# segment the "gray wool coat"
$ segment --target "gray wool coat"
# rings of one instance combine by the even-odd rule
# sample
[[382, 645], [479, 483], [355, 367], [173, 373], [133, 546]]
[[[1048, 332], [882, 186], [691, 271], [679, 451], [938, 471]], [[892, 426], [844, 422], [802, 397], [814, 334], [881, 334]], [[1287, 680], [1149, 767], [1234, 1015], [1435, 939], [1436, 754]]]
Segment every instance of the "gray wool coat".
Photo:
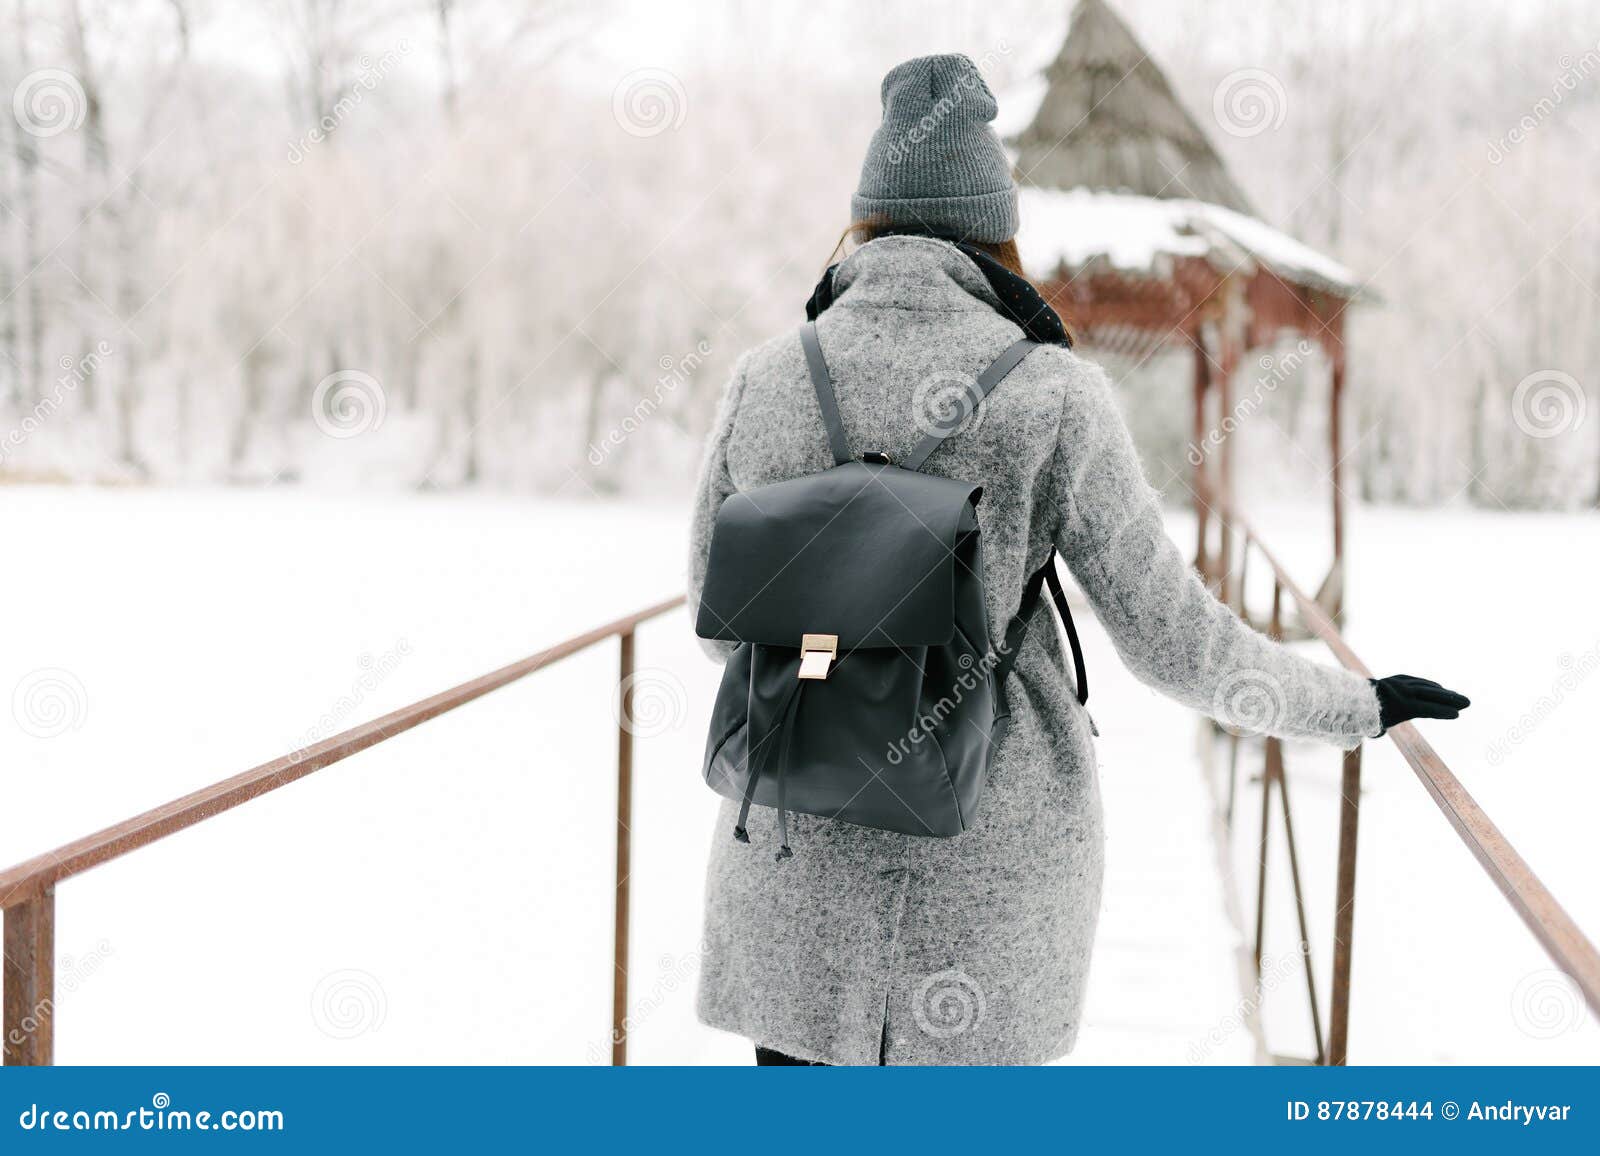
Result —
[[[1078, 1033], [1101, 890], [1104, 838], [1091, 721], [1074, 697], [1059, 629], [1030, 630], [1011, 676], [1012, 724], [1002, 743], [974, 826], [956, 838], [910, 837], [806, 815], [791, 816], [792, 860], [774, 861], [776, 811], [752, 808], [749, 845], [732, 839], [737, 804], [725, 800], [709, 864], [698, 1010], [702, 1021], [797, 1057], [837, 1064], [1032, 1064], [1064, 1056]], [[979, 513], [991, 638], [1002, 638], [1029, 576], [1056, 546], [1126, 664], [1145, 682], [1194, 708], [1245, 729], [1348, 746], [1381, 730], [1376, 696], [1365, 679], [1299, 657], [1246, 627], [1210, 594], [1170, 540], [1103, 371], [1069, 350], [1051, 346], [1036, 349], [927, 461], [926, 471], [983, 485]], [[888, 236], [858, 249], [837, 270], [835, 302], [817, 322], [852, 449], [904, 454], [921, 436], [917, 407], [930, 404], [952, 374], [975, 375], [1019, 336], [978, 267], [951, 245], [922, 237]], [[829, 468], [833, 462], [797, 334], [790, 331], [741, 357], [715, 420], [694, 507], [690, 564], [691, 621], [699, 600], [715, 513], [729, 494]], [[725, 660], [731, 646], [707, 642], [712, 655]]]

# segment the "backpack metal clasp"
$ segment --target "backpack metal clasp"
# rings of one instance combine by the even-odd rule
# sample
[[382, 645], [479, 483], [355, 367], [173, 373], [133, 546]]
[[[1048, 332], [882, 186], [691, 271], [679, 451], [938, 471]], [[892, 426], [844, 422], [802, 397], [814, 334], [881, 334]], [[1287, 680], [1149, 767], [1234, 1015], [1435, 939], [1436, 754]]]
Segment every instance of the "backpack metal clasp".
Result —
[[802, 680], [825, 680], [837, 655], [838, 643], [837, 634], [803, 634], [801, 648], [801, 659], [798, 676]]

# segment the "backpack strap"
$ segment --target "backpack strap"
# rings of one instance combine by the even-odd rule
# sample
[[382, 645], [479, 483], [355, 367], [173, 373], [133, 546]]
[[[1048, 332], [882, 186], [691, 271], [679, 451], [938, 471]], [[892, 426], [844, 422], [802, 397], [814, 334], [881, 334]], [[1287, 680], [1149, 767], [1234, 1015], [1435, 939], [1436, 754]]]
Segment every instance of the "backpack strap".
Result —
[[815, 323], [809, 321], [801, 327], [800, 336], [811, 378], [836, 465], [843, 465], [853, 460], [826, 364], [819, 344]]
[[948, 437], [957, 430], [964, 421], [999, 383], [1040, 343], [1029, 337], [1023, 337], [1009, 347], [978, 376], [970, 395], [971, 405], [957, 420], [927, 434], [899, 464], [907, 469], [919, 470], [930, 454]]
[[1006, 692], [1007, 679], [1016, 661], [1029, 626], [1037, 610], [1044, 587], [1048, 587], [1054, 607], [1064, 626], [1072, 652], [1077, 698], [1081, 705], [1086, 705], [1088, 694], [1086, 670], [1074, 621], [1055, 567], [1056, 552], [1053, 546], [1043, 566], [1032, 575], [1025, 587], [1019, 610], [1007, 628], [1004, 654], [995, 669], [1001, 715], [1010, 714]]
[[[905, 469], [919, 470], [934, 449], [959, 428], [962, 423], [988, 395], [1040, 342], [1024, 336], [1009, 347], [978, 376], [971, 392], [971, 406], [958, 420], [927, 434], [899, 464]], [[853, 460], [827, 366], [821, 350], [814, 321], [809, 321], [801, 327], [800, 336], [809, 372], [836, 465], [843, 465]]]

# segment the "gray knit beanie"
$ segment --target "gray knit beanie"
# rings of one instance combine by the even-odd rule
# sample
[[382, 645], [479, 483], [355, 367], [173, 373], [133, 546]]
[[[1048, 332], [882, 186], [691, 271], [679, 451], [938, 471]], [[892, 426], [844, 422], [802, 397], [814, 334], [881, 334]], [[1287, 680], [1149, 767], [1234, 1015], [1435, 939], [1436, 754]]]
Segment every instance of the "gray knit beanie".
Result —
[[1018, 228], [1017, 191], [1007, 157], [990, 123], [998, 113], [995, 99], [972, 61], [964, 55], [938, 55], [912, 59], [891, 69], [882, 83], [883, 121], [868, 147], [858, 190], [852, 198], [852, 220], [885, 219], [893, 226], [924, 230], [957, 239], [994, 243], [1013, 238]]

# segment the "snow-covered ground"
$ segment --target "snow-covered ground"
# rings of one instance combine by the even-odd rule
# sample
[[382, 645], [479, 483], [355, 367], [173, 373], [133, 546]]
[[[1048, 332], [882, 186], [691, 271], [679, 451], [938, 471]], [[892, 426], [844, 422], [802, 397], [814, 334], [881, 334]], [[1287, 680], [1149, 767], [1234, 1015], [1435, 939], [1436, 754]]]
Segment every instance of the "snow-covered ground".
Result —
[[[58, 894], [58, 1058], [63, 1062], [600, 1062], [608, 1056], [615, 653], [610, 643], [162, 843], [62, 884]], [[480, 496], [378, 497], [301, 492], [12, 489], [3, 492], [16, 561], [0, 680], [13, 708], [0, 733], [0, 865], [17, 860], [487, 670], [681, 588], [683, 521], [681, 506], [543, 502]], [[1600, 531], [1595, 517], [1358, 510], [1352, 532], [1350, 640], [1377, 669], [1437, 676], [1475, 699], [1463, 721], [1425, 732], [1584, 927], [1600, 931], [1599, 777], [1587, 727], [1600, 707], [1600, 606], [1593, 597]], [[1237, 931], [1227, 910], [1192, 716], [1132, 682], [1093, 623], [1085, 622], [1110, 842], [1104, 913], [1078, 1062], [1250, 1062], [1254, 1042], [1238, 1028]], [[1357, 1062], [1597, 1061], [1600, 1036], [1388, 743], [1369, 744], [1362, 821], [1352, 1052]], [[748, 1045], [695, 1024], [692, 1007], [702, 870], [716, 804], [695, 773], [716, 670], [701, 657], [681, 611], [640, 629], [638, 689], [657, 709], [639, 742], [635, 834], [632, 1058], [639, 1063], [745, 1063]], [[1326, 990], [1338, 756], [1294, 746], [1287, 751], [1320, 980]], [[1310, 586], [1326, 558], [1321, 511], [1260, 510], [1260, 529]], [[1305, 1053], [1303, 982], [1296, 970], [1273, 984], [1265, 1019], [1275, 1051]], [[1283, 873], [1273, 877], [1270, 957], [1293, 951], [1293, 914]], [[1244, 904], [1254, 902], [1250, 818], [1233, 862]], [[1176, 540], [1191, 543], [1188, 520], [1173, 516]]]

